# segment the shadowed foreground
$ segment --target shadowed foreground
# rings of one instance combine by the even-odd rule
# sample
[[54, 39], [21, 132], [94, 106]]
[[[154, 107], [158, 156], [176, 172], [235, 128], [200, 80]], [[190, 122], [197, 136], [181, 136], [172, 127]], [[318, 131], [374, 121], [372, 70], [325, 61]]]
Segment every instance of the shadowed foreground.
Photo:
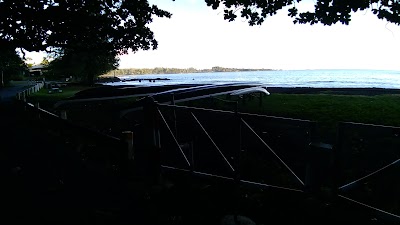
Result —
[[304, 224], [312, 222], [318, 222], [326, 224], [336, 224], [346, 222], [361, 222], [365, 224], [384, 224], [369, 211], [338, 200], [330, 199], [329, 195], [311, 197], [303, 193], [294, 193], [283, 191], [240, 188], [236, 189], [233, 184], [213, 182], [182, 176], [173, 175], [161, 181], [160, 185], [148, 185], [146, 177], [113, 176], [91, 170], [78, 153], [61, 138], [50, 134], [40, 122], [28, 116], [12, 103], [1, 105], [1, 124], [4, 131], [2, 137], [1, 166], [4, 188], [2, 195], [3, 212], [6, 216], [1, 219], [8, 224], [29, 224], [33, 223], [50, 224], [219, 224], [225, 215], [237, 214], [247, 216], [258, 224], [276, 224], [287, 223]]

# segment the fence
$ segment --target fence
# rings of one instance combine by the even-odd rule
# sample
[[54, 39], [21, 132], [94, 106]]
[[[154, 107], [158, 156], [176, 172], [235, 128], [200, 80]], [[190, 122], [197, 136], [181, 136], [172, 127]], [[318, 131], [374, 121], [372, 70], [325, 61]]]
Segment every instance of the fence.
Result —
[[400, 127], [396, 127], [358, 123], [346, 122], [341, 122], [338, 127], [338, 139], [336, 149], [336, 183], [338, 191], [338, 198], [369, 209], [373, 211], [378, 215], [385, 218], [386, 220], [400, 222], [400, 216], [393, 212], [400, 212], [399, 203], [400, 199], [399, 197], [400, 183], [398, 179], [400, 160]]
[[[202, 176], [264, 188], [274, 188], [302, 192], [313, 182], [310, 174], [305, 174], [310, 161], [307, 157], [315, 128], [317, 123], [311, 121], [276, 117], [237, 112], [153, 103], [145, 107], [144, 114], [146, 118], [143, 127], [138, 128], [145, 131], [142, 140], [147, 140], [141, 148], [160, 150], [160, 163], [163, 170], [181, 171], [190, 173], [198, 176]], [[297, 133], [293, 135], [287, 134], [288, 131]]]
[[21, 92], [18, 92], [16, 95], [16, 99], [19, 100], [26, 101], [26, 97], [32, 94], [37, 92], [42, 88], [44, 87], [44, 82], [42, 81], [43, 82], [37, 83], [33, 86], [30, 87], [26, 89]]
[[[145, 107], [143, 113], [145, 117], [144, 126], [140, 128], [143, 132], [144, 149], [153, 149], [158, 161], [153, 167], [161, 167], [162, 171], [181, 173], [185, 173], [193, 176], [228, 182], [234, 185], [243, 185], [266, 189], [278, 189], [293, 192], [309, 194], [316, 196], [323, 192], [330, 193], [330, 201], [337, 199], [358, 208], [362, 211], [367, 211], [386, 221], [399, 222], [400, 217], [393, 212], [399, 211], [398, 204], [399, 198], [392, 196], [390, 204], [381, 200], [377, 203], [383, 203], [385, 210], [365, 198], [384, 193], [383, 187], [379, 190], [366, 196], [356, 192], [359, 198], [353, 198], [353, 189], [371, 178], [389, 171], [391, 175], [390, 183], [392, 192], [397, 197], [400, 185], [396, 178], [396, 169], [400, 161], [400, 143], [399, 138], [400, 128], [351, 123], [341, 123], [338, 130], [338, 140], [335, 146], [319, 143], [315, 135], [316, 123], [312, 121], [251, 114], [238, 112], [207, 109], [150, 102]], [[349, 154], [354, 154], [354, 143], [348, 140], [354, 139], [349, 134], [361, 137], [351, 131], [350, 127], [359, 127], [361, 132], [369, 132], [383, 138], [389, 134], [391, 140], [381, 139], [376, 143], [370, 145], [383, 147], [382, 142], [389, 143], [389, 148], [385, 150], [387, 154], [378, 162], [376, 157], [368, 155], [363, 158], [359, 155], [359, 163], [349, 158]], [[364, 170], [364, 176], [359, 170], [362, 163], [369, 166], [369, 170]], [[365, 162], [366, 158], [377, 161], [374, 166]], [[153, 176], [158, 176], [160, 172], [155, 168]], [[374, 201], [380, 197], [373, 197]], [[387, 176], [382, 177], [386, 180]]]
[[[134, 156], [139, 160], [139, 168], [143, 168], [147, 178], [152, 182], [156, 181], [161, 172], [182, 174], [225, 182], [235, 185], [242, 185], [266, 189], [277, 189], [294, 193], [316, 195], [324, 189], [332, 193], [330, 197], [370, 212], [388, 221], [399, 222], [400, 216], [396, 214], [399, 202], [398, 191], [400, 187], [397, 177], [400, 158], [400, 128], [356, 123], [339, 123], [337, 142], [334, 147], [318, 142], [315, 132], [317, 124], [312, 121], [251, 114], [234, 111], [216, 110], [174, 105], [160, 104], [150, 100], [141, 112], [144, 119], [134, 133], [128, 132], [124, 133], [129, 141], [105, 135], [93, 130], [77, 126], [71, 122], [28, 103], [20, 102], [33, 115], [46, 123], [46, 127], [57, 135], [77, 144], [92, 161], [101, 162], [101, 168], [111, 171], [126, 171]], [[20, 99], [25, 99], [26, 94], [20, 94]], [[139, 150], [134, 155], [133, 148]], [[359, 187], [366, 187], [361, 192]]]
[[[66, 146], [80, 155], [80, 159], [91, 166], [93, 170], [105, 174], [128, 174], [129, 163], [133, 158], [133, 139], [132, 132], [126, 131], [122, 133], [120, 137], [115, 137], [101, 133], [95, 130], [77, 125], [67, 119], [64, 111], [57, 115], [40, 108], [38, 103], [34, 105], [23, 101], [16, 101], [18, 107], [26, 113], [25, 119], [29, 120], [30, 126], [36, 126], [43, 134], [43, 136], [53, 139], [57, 139], [59, 145]], [[29, 95], [30, 91], [21, 92]], [[23, 94], [19, 96], [24, 97], [28, 95]], [[56, 149], [62, 146], [54, 146]]]

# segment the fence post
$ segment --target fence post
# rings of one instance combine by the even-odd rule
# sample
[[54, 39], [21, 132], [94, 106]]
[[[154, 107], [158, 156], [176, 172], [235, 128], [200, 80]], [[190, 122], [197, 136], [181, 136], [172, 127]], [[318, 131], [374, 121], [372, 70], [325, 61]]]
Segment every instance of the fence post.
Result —
[[240, 161], [242, 154], [241, 155], [242, 149], [242, 121], [241, 117], [239, 113], [239, 104], [236, 100], [235, 109], [235, 119], [238, 126], [238, 134], [237, 138], [238, 144], [236, 151], [235, 162], [235, 178], [234, 178], [237, 182], [237, 184], [239, 184], [240, 176], [240, 165], [241, 159]]
[[334, 151], [334, 159], [335, 159], [333, 167], [334, 172], [333, 177], [334, 175], [334, 182], [336, 186], [338, 186], [340, 181], [343, 177], [343, 165], [347, 162], [348, 158], [347, 154], [345, 154], [345, 150], [343, 147], [344, 141], [345, 143], [344, 136], [344, 132], [346, 129], [346, 123], [342, 122], [339, 122], [337, 128], [337, 134], [335, 146]]
[[134, 160], [135, 154], [133, 144], [133, 132], [131, 131], [123, 131], [122, 134], [123, 139], [127, 144], [128, 149], [127, 150], [128, 155], [127, 153], [128, 160]]
[[321, 193], [325, 195], [330, 193], [322, 193], [328, 191], [333, 191], [333, 179], [332, 175], [333, 163], [333, 149], [332, 145], [324, 143], [316, 142], [312, 142], [309, 146], [308, 151], [306, 155], [307, 159], [306, 169], [305, 186], [307, 192], [311, 194], [317, 193]]
[[61, 120], [62, 119], [67, 120], [67, 112], [64, 110], [63, 109], [60, 113]]
[[161, 173], [161, 153], [160, 136], [160, 132], [157, 123], [157, 102], [151, 98], [147, 98], [147, 102], [145, 104], [144, 109], [144, 132], [145, 138], [144, 136], [145, 145], [143, 150], [146, 157], [144, 161], [146, 169], [146, 176], [148, 184], [149, 185], [157, 184], [159, 180]]
[[[177, 120], [175, 107], [173, 110], [174, 127], [175, 136], [177, 137], [178, 136], [177, 129]], [[174, 93], [172, 93], [172, 97], [171, 104], [174, 106], [175, 106], [175, 100]]]
[[239, 172], [240, 162], [242, 147], [242, 121], [239, 112], [239, 101], [236, 101], [235, 104], [235, 115], [234, 117], [238, 126], [238, 136], [236, 137], [238, 142], [238, 145], [236, 150], [235, 161], [235, 175], [234, 179], [238, 182], [240, 180], [239, 175], [240, 175]]
[[37, 118], [40, 119], [41, 117], [40, 113], [40, 109], [39, 102], [37, 102], [36, 104], [35, 102], [35, 107], [37, 115]]

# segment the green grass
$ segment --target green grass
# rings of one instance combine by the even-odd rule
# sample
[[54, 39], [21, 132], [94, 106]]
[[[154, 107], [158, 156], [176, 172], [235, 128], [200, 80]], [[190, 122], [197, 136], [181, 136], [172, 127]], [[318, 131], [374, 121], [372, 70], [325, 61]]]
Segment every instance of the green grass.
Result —
[[48, 93], [49, 89], [44, 88], [28, 97], [28, 101], [31, 102], [39, 102], [42, 108], [51, 109], [56, 102], [67, 99], [80, 91], [90, 88], [91, 87], [86, 86], [72, 85], [74, 86], [70, 86], [59, 88], [63, 91], [60, 93], [54, 93], [50, 94]]
[[[367, 96], [352, 96], [330, 95], [317, 94], [315, 95], [299, 95], [275, 94], [265, 98], [263, 102], [264, 108], [257, 110], [266, 114], [275, 115], [286, 116], [313, 120], [318, 122], [331, 123], [335, 123], [339, 121], [347, 121], [389, 125], [400, 125], [400, 97], [391, 95]], [[256, 109], [254, 103], [248, 110], [252, 110]]]
[[[400, 95], [379, 95], [373, 96], [353, 95], [313, 94], [272, 94], [263, 98], [262, 104], [260, 107], [258, 98], [246, 98], [245, 101], [236, 98], [229, 99], [234, 101], [239, 100], [239, 111], [248, 112], [277, 116], [311, 120], [318, 122], [318, 127], [322, 136], [329, 140], [333, 140], [336, 133], [337, 123], [343, 121], [394, 126], [400, 126]], [[48, 89], [43, 89], [29, 97], [31, 102], [39, 102], [42, 108], [51, 109], [56, 102], [67, 98], [84, 89], [91, 88], [86, 86], [72, 86], [63, 88], [63, 93], [48, 94]], [[183, 103], [189, 105], [208, 108], [231, 110], [235, 110], [235, 104], [229, 104], [225, 102], [214, 99], [205, 99]], [[127, 107], [137, 99], [121, 99], [93, 103], [97, 112], [104, 110], [119, 109]], [[83, 106], [74, 104], [64, 106], [74, 111], [81, 107], [88, 107], [87, 103]], [[79, 110], [81, 116], [85, 109], [83, 108]], [[221, 98], [226, 99], [222, 95]]]
[[[328, 136], [328, 139], [332, 139], [335, 135], [337, 122], [356, 122], [372, 124], [376, 124], [394, 126], [400, 126], [400, 96], [396, 95], [384, 95], [370, 96], [348, 95], [312, 94], [273, 94], [263, 98], [261, 108], [257, 98], [243, 100], [239, 99], [239, 111], [246, 112], [257, 113], [275, 116], [295, 118], [302, 119], [306, 119], [318, 122], [319, 129], [323, 136]], [[185, 104], [189, 105], [219, 109], [234, 110], [234, 105], [227, 106], [224, 102], [216, 100], [201, 100]]]

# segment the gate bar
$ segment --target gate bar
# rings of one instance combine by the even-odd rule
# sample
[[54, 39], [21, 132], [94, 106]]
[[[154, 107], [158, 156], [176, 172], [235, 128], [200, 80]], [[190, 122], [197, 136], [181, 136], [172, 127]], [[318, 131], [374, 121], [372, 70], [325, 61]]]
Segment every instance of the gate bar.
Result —
[[241, 120], [252, 132], [258, 138], [278, 159], [290, 172], [303, 186], [305, 185], [304, 183], [294, 172], [275, 152], [261, 137], [257, 134], [245, 120], [241, 119]]

